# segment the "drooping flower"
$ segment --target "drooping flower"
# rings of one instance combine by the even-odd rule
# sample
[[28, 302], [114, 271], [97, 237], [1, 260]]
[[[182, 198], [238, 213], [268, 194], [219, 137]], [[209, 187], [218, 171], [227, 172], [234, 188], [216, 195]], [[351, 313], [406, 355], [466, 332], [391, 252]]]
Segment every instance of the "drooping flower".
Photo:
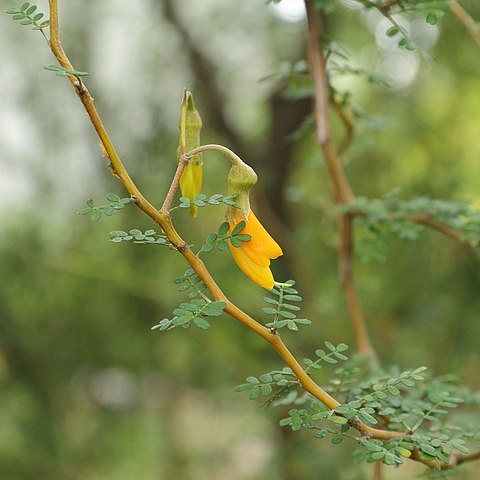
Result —
[[263, 288], [272, 289], [274, 285], [274, 278], [270, 268], [271, 260], [283, 255], [282, 250], [275, 240], [271, 237], [250, 208], [249, 196], [250, 190], [257, 181], [257, 176], [253, 169], [232, 153], [230, 157], [232, 164], [228, 177], [228, 194], [237, 194], [236, 201], [238, 208], [232, 206], [227, 208], [227, 220], [230, 226], [229, 233], [231, 235], [237, 224], [244, 221], [246, 225], [240, 233], [251, 236], [249, 241], [241, 241], [241, 246], [237, 247], [230, 242], [229, 244], [232, 255], [239, 268], [252, 280]]
[[249, 278], [262, 287], [268, 289], [272, 289], [274, 285], [274, 278], [270, 268], [271, 260], [277, 258], [283, 254], [282, 250], [275, 240], [272, 238], [257, 218], [251, 209], [246, 219], [239, 214], [232, 219], [228, 219], [230, 234], [238, 223], [245, 220], [245, 226], [240, 233], [250, 235], [250, 241], [246, 242], [241, 242], [242, 246], [237, 248], [230, 243], [230, 250], [233, 257], [238, 266]]
[[[200, 145], [200, 133], [202, 125], [201, 117], [195, 107], [192, 94], [186, 88], [182, 100], [180, 122], [179, 120], [180, 138], [178, 153], [178, 159], [182, 155], [192, 150]], [[189, 198], [192, 203], [197, 195], [201, 193], [203, 168], [202, 166], [203, 162], [202, 154], [200, 153], [191, 158], [182, 174], [179, 183], [182, 196]], [[197, 208], [193, 203], [190, 207], [190, 212], [194, 218], [197, 212]]]

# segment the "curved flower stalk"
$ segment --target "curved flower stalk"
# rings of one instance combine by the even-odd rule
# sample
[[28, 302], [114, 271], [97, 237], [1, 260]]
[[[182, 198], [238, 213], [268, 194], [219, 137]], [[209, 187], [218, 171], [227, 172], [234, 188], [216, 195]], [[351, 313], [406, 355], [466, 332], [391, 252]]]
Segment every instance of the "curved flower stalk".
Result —
[[228, 207], [227, 212], [227, 220], [230, 226], [229, 232], [232, 232], [237, 224], [244, 221], [245, 225], [241, 234], [248, 234], [251, 239], [247, 242], [241, 242], [241, 246], [236, 246], [230, 242], [230, 250], [235, 261], [240, 269], [252, 280], [263, 288], [272, 289], [274, 285], [274, 278], [270, 268], [271, 260], [277, 258], [283, 254], [282, 250], [275, 240], [271, 237], [250, 208], [249, 195], [251, 187], [257, 183], [257, 176], [253, 169], [242, 161], [238, 156], [230, 152], [229, 157], [233, 163], [228, 176], [228, 193], [237, 195], [236, 202], [240, 208]]
[[[195, 107], [192, 94], [185, 89], [182, 101], [179, 125], [180, 133], [180, 141], [178, 151], [178, 159], [182, 155], [200, 145], [200, 133], [202, 125], [201, 117]], [[191, 159], [182, 174], [179, 182], [182, 196], [189, 198], [191, 203], [197, 195], [201, 193], [203, 169], [203, 159], [200, 152]], [[197, 208], [192, 202], [190, 212], [194, 218], [197, 213]]]

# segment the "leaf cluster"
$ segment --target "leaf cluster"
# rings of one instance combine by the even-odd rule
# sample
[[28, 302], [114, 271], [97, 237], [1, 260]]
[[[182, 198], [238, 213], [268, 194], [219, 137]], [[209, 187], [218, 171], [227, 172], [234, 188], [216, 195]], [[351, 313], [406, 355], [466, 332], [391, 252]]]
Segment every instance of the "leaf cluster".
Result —
[[284, 284], [276, 284], [270, 293], [275, 297], [264, 297], [264, 301], [271, 306], [262, 309], [265, 314], [273, 316], [273, 320], [265, 325], [268, 327], [275, 330], [286, 327], [290, 330], [297, 331], [299, 325], [307, 325], [311, 324], [311, 320], [296, 317], [295, 311], [299, 311], [301, 307], [286, 302], [293, 302], [297, 303], [302, 301], [302, 297], [298, 295], [298, 291], [293, 287], [295, 282], [290, 280]]
[[203, 252], [207, 253], [212, 251], [216, 247], [218, 251], [224, 251], [228, 250], [228, 241], [236, 248], [242, 247], [243, 243], [251, 241], [251, 235], [242, 233], [246, 225], [246, 221], [241, 221], [230, 232], [230, 226], [228, 222], [223, 222], [219, 227], [216, 233], [212, 233], [208, 235], [205, 243], [199, 251], [199, 254]]
[[88, 72], [78, 71], [74, 69], [69, 69], [64, 67], [60, 65], [48, 65], [50, 66], [42, 67], [46, 70], [55, 72], [57, 76], [63, 76], [72, 75], [76, 77], [80, 82], [81, 80], [80, 76], [81, 77], [90, 75]]
[[94, 205], [94, 200], [92, 199], [86, 200], [87, 207], [79, 210], [76, 213], [79, 215], [90, 215], [90, 219], [95, 222], [101, 220], [102, 214], [108, 216], [112, 216], [127, 205], [133, 201], [130, 197], [121, 198], [117, 195], [113, 193], [109, 193], [106, 198], [110, 203], [106, 205], [98, 206]]
[[201, 329], [208, 329], [211, 325], [204, 317], [217, 317], [222, 315], [226, 306], [226, 302], [211, 301], [203, 295], [202, 297], [193, 299], [189, 302], [183, 302], [178, 307], [173, 310], [173, 316], [171, 319], [165, 318], [152, 328], [152, 330], [157, 329], [161, 331], [168, 330], [175, 327], [181, 326], [187, 329], [192, 323]]
[[12, 19], [19, 22], [20, 24], [25, 26], [32, 25], [34, 30], [42, 30], [49, 26], [49, 20], [45, 20], [40, 22], [44, 16], [44, 14], [39, 12], [35, 13], [37, 10], [37, 6], [33, 5], [28, 2], [24, 2], [19, 8], [15, 7], [6, 9], [5, 12], [7, 14], [12, 15]]
[[[408, 370], [396, 375], [382, 374], [374, 374], [365, 379], [360, 378], [358, 367], [351, 368], [347, 363], [344, 368], [336, 370], [332, 385], [341, 382], [351, 373], [348, 387], [342, 390], [337, 388], [337, 397], [343, 398], [343, 403], [332, 411], [310, 397], [310, 404], [301, 409], [290, 409], [287, 416], [280, 421], [280, 425], [289, 427], [296, 431], [303, 428], [314, 430], [316, 438], [321, 439], [330, 435], [332, 444], [341, 444], [345, 438], [352, 438], [361, 448], [355, 455], [358, 461], [374, 462], [378, 460], [387, 465], [399, 465], [416, 450], [420, 459], [440, 464], [440, 462], [448, 463], [450, 455], [455, 452], [468, 453], [470, 449], [468, 443], [480, 445], [479, 429], [475, 427], [453, 426], [448, 420], [451, 416], [450, 411], [468, 399], [476, 404], [476, 396], [463, 387], [456, 386], [450, 379], [434, 378], [427, 380], [425, 376], [426, 367]], [[376, 425], [396, 431], [404, 432], [404, 435], [388, 440], [378, 440], [359, 437], [352, 427], [357, 419], [367, 424]], [[342, 350], [341, 344], [335, 348]]]
[[157, 233], [154, 229], [149, 229], [143, 232], [138, 229], [130, 229], [128, 232], [119, 230], [109, 232], [110, 239], [112, 242], [117, 243], [128, 241], [132, 241], [137, 244], [154, 244], [166, 246], [170, 248], [175, 248], [164, 235]]
[[277, 370], [260, 375], [260, 377], [250, 376], [246, 378], [246, 383], [238, 385], [233, 389], [237, 392], [242, 392], [249, 391], [249, 400], [256, 400], [260, 395], [268, 397], [272, 395], [272, 392], [276, 389], [275, 394], [266, 402], [269, 404], [282, 396], [286, 395], [292, 386], [298, 386], [299, 382], [289, 367], [284, 367], [281, 371]]
[[207, 199], [207, 196], [204, 194], [197, 194], [193, 200], [191, 200], [187, 197], [180, 197], [180, 204], [172, 208], [171, 211], [173, 211], [180, 208], [185, 209], [189, 209], [193, 205], [200, 207], [204, 207], [210, 205], [217, 205], [224, 204], [236, 208], [240, 208], [238, 204], [234, 201], [238, 196], [238, 194], [235, 194], [224, 196], [221, 194], [215, 194], [211, 196]]
[[364, 242], [363, 246], [367, 246], [367, 253], [363, 255], [364, 259], [375, 258], [381, 260], [382, 256], [378, 257], [378, 246], [385, 240], [388, 235], [393, 235], [402, 240], [411, 241], [416, 240], [427, 227], [419, 222], [419, 219], [433, 220], [452, 230], [458, 234], [461, 240], [468, 243], [473, 247], [478, 247], [480, 243], [480, 210], [473, 209], [469, 200], [459, 200], [449, 201], [429, 198], [424, 196], [401, 199], [397, 190], [380, 199], [370, 199], [363, 197], [358, 197], [353, 204], [346, 206], [345, 211], [354, 213], [363, 228], [372, 235], [376, 248], [376, 254], [372, 255], [368, 254], [368, 243]]

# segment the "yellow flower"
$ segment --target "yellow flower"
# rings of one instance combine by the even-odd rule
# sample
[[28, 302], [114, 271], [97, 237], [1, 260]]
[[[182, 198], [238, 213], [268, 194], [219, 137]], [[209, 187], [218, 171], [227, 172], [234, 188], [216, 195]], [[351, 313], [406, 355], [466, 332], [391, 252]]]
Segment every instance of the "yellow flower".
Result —
[[[185, 88], [181, 106], [181, 113], [179, 123], [180, 135], [180, 139], [178, 151], [178, 159], [182, 155], [195, 148], [200, 146], [200, 133], [202, 126], [202, 121], [198, 111], [195, 107], [192, 94]], [[203, 161], [201, 153], [194, 156], [189, 162], [182, 174], [179, 182], [182, 196], [189, 198], [192, 203], [197, 195], [201, 193], [202, 183], [202, 165]], [[194, 218], [197, 212], [197, 206], [192, 204], [190, 207], [190, 212]]]
[[229, 243], [231, 253], [238, 266], [249, 278], [262, 287], [268, 289], [272, 289], [274, 285], [274, 280], [273, 275], [270, 269], [270, 260], [278, 257], [283, 254], [282, 250], [275, 240], [268, 233], [256, 217], [251, 209], [246, 219], [237, 213], [233, 219], [228, 219], [230, 234], [237, 224], [242, 221], [247, 222], [241, 233], [250, 235], [251, 239], [247, 242], [242, 242], [242, 246], [238, 248]]
[[[201, 193], [202, 183], [202, 163], [197, 161], [194, 156], [190, 161], [182, 174], [180, 178], [180, 188], [183, 196], [189, 198], [192, 202], [197, 195]], [[197, 212], [197, 207], [193, 203], [190, 207], [190, 212], [194, 218]]]

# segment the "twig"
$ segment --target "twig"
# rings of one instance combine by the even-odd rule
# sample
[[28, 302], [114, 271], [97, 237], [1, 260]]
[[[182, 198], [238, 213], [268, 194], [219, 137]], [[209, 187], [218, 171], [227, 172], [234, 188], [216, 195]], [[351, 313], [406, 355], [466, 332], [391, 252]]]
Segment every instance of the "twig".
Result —
[[161, 208], [161, 212], [168, 214], [170, 210], [176, 190], [177, 190], [182, 174], [189, 162], [192, 157], [185, 154], [182, 154], [180, 157], [175, 174], [166, 196], [163, 204]]
[[[427, 214], [406, 214], [405, 216], [401, 217], [408, 221], [422, 225], [440, 233], [459, 242], [464, 244], [473, 249], [478, 249], [480, 245], [474, 243], [463, 238], [457, 231], [433, 218]], [[349, 213], [353, 216], [365, 217], [369, 214], [362, 210], [350, 210]], [[393, 213], [389, 218], [392, 220], [399, 218]]]
[[476, 44], [480, 49], [480, 29], [478, 23], [474, 21], [467, 11], [459, 4], [457, 0], [450, 0], [450, 7], [453, 14], [461, 21]]
[[349, 147], [352, 141], [355, 130], [355, 123], [353, 119], [351, 114], [335, 99], [331, 97], [330, 103], [333, 108], [337, 113], [343, 124], [345, 129], [345, 132], [341, 140], [339, 141], [337, 149], [339, 155], [343, 154], [345, 150]]
[[[334, 186], [336, 202], [343, 205], [353, 201], [354, 196], [348, 180], [340, 157], [331, 139], [331, 128], [329, 114], [329, 80], [323, 53], [323, 47], [320, 40], [320, 26], [311, 0], [305, 0], [307, 10], [309, 54], [315, 89], [315, 112], [317, 141], [323, 152], [330, 177]], [[361, 311], [358, 297], [353, 278], [353, 239], [352, 218], [348, 215], [340, 214], [339, 223], [340, 242], [339, 253], [339, 266], [342, 286], [344, 290], [356, 339], [357, 348], [360, 354], [367, 356], [372, 361], [372, 366], [376, 364], [376, 355], [369, 339], [366, 324]]]
[[358, 352], [367, 357], [372, 367], [378, 367], [378, 358], [369, 338], [365, 320], [362, 313], [353, 277], [353, 223], [354, 217], [348, 213], [340, 215], [339, 222], [339, 230], [340, 238], [339, 255], [340, 275], [342, 287], [345, 293], [346, 298], [351, 318], [353, 329], [355, 333]]

